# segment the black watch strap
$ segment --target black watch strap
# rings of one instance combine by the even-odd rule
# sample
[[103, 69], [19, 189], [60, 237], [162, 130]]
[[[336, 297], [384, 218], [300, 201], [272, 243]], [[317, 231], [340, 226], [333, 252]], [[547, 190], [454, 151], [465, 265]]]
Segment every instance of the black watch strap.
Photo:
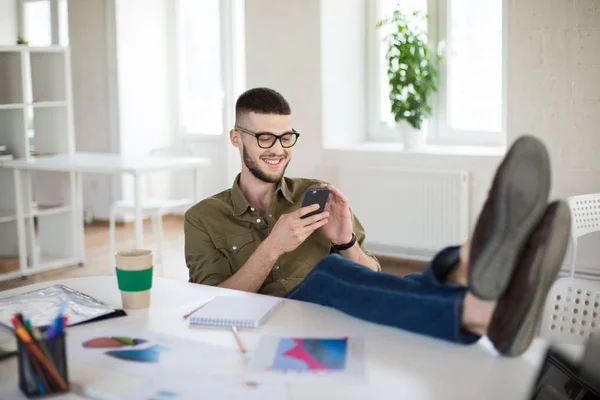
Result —
[[352, 237], [350, 241], [349, 242], [345, 244], [341, 244], [337, 245], [332, 243], [332, 248], [337, 251], [341, 251], [346, 250], [352, 247], [356, 242], [357, 238], [354, 232], [352, 232]]

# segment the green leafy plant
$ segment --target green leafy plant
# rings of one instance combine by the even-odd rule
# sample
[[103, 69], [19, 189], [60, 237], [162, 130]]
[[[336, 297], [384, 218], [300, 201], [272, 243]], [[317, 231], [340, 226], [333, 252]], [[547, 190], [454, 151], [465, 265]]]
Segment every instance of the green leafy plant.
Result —
[[427, 43], [426, 34], [419, 25], [419, 19], [424, 22], [428, 18], [415, 11], [410, 19], [397, 8], [391, 18], [383, 20], [377, 23], [378, 28], [391, 25], [392, 31], [386, 38], [388, 46], [386, 54], [387, 62], [387, 73], [389, 84], [389, 98], [391, 102], [391, 111], [396, 122], [404, 120], [416, 129], [420, 129], [424, 120], [432, 114], [431, 96], [438, 90], [438, 70], [441, 58], [438, 54], [431, 51]]
[[17, 44], [20, 45], [24, 45], [28, 46], [29, 43], [20, 35], [18, 35], [17, 40]]

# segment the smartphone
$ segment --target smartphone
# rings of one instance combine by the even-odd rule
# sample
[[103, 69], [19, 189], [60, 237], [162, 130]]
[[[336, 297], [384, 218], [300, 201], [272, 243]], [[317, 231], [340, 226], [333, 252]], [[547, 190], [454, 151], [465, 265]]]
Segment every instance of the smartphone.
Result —
[[300, 218], [303, 219], [319, 213], [323, 212], [329, 196], [330, 190], [327, 188], [323, 188], [320, 187], [316, 188], [311, 188], [307, 189], [304, 196], [301, 208], [315, 204], [319, 204], [319, 209], [309, 213]]

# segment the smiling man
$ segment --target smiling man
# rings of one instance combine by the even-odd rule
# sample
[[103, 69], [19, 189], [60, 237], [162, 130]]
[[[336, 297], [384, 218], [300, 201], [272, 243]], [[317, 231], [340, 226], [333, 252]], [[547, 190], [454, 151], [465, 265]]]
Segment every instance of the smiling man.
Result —
[[[570, 212], [564, 200], [547, 204], [550, 187], [550, 164], [546, 148], [537, 138], [521, 137], [512, 145], [498, 169], [471, 239], [460, 246], [449, 247], [437, 253], [424, 273], [400, 277], [379, 272], [379, 263], [364, 247], [365, 231], [351, 211], [348, 201], [337, 188], [312, 179], [292, 179], [284, 176], [294, 145], [301, 134], [292, 129], [290, 106], [280, 93], [266, 88], [255, 88], [242, 94], [236, 104], [236, 123], [230, 134], [230, 141], [240, 152], [243, 167], [230, 189], [202, 201], [187, 211], [185, 219], [185, 254], [191, 282], [279, 296], [328, 306], [359, 318], [458, 343], [473, 343], [486, 334], [501, 353], [513, 356], [525, 352], [534, 337], [546, 296], [560, 268], [567, 248], [570, 226]], [[331, 193], [324, 213], [301, 218], [319, 206], [300, 207], [306, 189], [326, 185]]]
[[364, 247], [364, 230], [357, 218], [351, 214], [343, 196], [335, 187], [328, 185], [332, 195], [326, 212], [304, 219], [300, 217], [313, 209], [299, 210], [305, 191], [309, 188], [324, 185], [321, 181], [310, 179], [292, 179], [283, 176], [292, 156], [292, 150], [300, 135], [291, 126], [291, 110], [287, 101], [276, 91], [265, 88], [256, 88], [243, 93], [236, 102], [236, 124], [230, 135], [231, 143], [239, 150], [242, 161], [242, 169], [231, 188], [201, 202], [190, 210], [186, 217], [186, 259], [190, 272], [190, 281], [253, 292], [282, 296], [299, 284], [313, 268], [321, 258], [335, 251], [352, 260], [375, 270], [379, 270], [379, 263]]

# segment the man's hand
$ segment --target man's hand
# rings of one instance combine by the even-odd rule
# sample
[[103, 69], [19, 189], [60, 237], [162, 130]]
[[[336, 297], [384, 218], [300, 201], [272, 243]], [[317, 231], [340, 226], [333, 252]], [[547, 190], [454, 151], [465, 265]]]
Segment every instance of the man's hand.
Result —
[[338, 189], [331, 185], [321, 184], [321, 186], [329, 188], [330, 192], [329, 200], [324, 210], [329, 213], [329, 223], [321, 228], [321, 233], [334, 244], [344, 244], [351, 241], [353, 229], [352, 218], [348, 202], [344, 195]]
[[265, 241], [269, 241], [269, 248], [276, 253], [277, 258], [286, 253], [294, 250], [301, 244], [316, 230], [328, 224], [329, 212], [325, 211], [319, 214], [314, 215], [301, 220], [301, 217], [319, 208], [319, 204], [314, 204], [309, 206], [299, 209], [289, 214], [285, 214], [280, 217]]

